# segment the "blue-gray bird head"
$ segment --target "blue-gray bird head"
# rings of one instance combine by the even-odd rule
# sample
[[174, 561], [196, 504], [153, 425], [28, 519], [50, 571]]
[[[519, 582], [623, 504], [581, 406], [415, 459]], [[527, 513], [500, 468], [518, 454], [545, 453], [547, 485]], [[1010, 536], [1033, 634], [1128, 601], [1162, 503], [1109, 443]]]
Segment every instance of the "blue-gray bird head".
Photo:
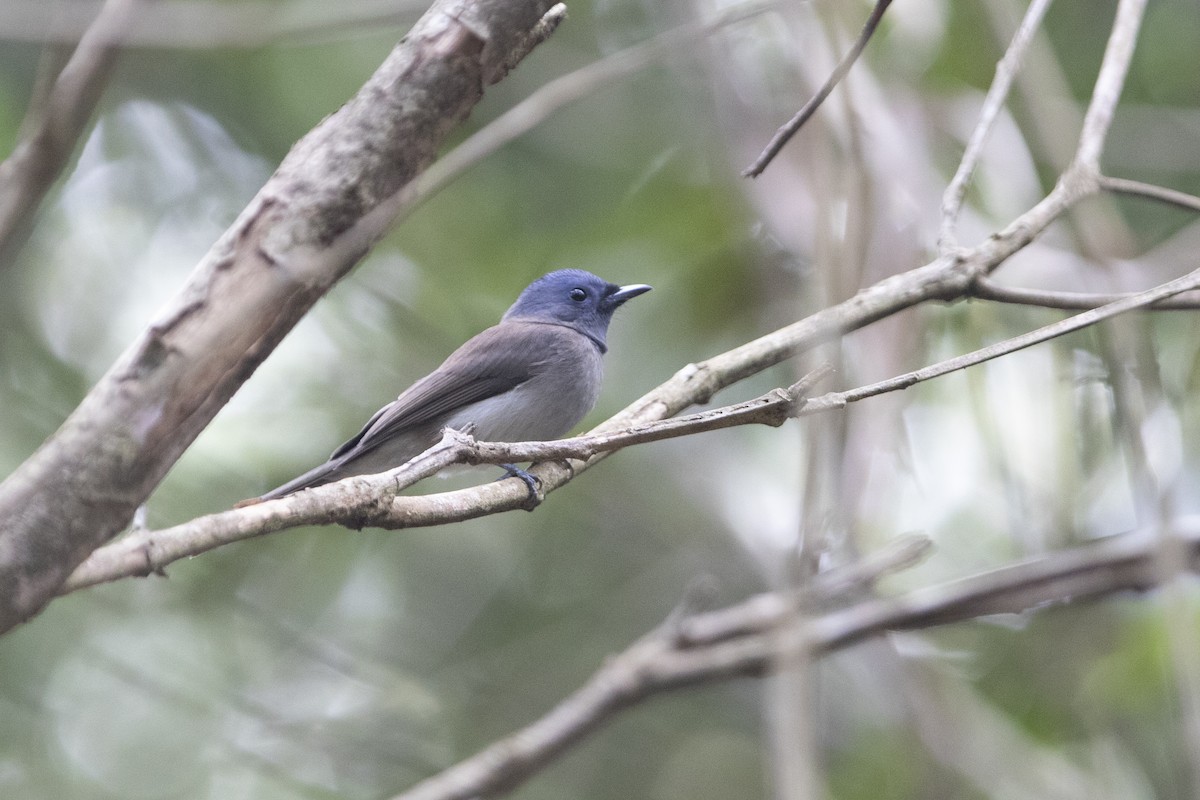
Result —
[[552, 272], [538, 279], [528, 286], [504, 315], [503, 320], [520, 320], [561, 324], [570, 327], [591, 338], [602, 352], [606, 351], [606, 333], [615, 310], [628, 300], [651, 290], [650, 286], [642, 284], [618, 286], [585, 271], [576, 269], [565, 269]]

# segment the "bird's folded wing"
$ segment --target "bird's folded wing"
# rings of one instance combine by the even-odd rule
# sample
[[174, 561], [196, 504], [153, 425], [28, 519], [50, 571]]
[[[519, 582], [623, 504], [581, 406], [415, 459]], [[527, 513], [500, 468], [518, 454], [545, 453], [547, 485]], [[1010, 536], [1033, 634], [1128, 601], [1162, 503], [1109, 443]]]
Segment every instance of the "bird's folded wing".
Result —
[[331, 461], [355, 452], [365, 452], [411, 430], [443, 418], [464, 407], [512, 390], [533, 376], [540, 365], [540, 360], [532, 355], [529, 346], [537, 343], [511, 339], [506, 347], [489, 346], [488, 338], [481, 334], [454, 353], [440, 368], [412, 386], [391, 403], [379, 410], [356, 435], [331, 454]]

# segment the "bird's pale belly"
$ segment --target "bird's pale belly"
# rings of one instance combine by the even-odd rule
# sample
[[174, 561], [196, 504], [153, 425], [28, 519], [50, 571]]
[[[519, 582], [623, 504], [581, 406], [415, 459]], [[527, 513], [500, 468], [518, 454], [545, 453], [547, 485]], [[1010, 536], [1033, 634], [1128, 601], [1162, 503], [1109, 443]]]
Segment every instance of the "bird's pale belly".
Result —
[[508, 393], [472, 404], [450, 417], [445, 424], [448, 428], [462, 429], [469, 424], [474, 424], [474, 436], [481, 441], [538, 441], [558, 438], [572, 429], [594, 407], [600, 382], [599, 369], [593, 370], [577, 370], [576, 380], [564, 381], [559, 377], [552, 381], [536, 377]]

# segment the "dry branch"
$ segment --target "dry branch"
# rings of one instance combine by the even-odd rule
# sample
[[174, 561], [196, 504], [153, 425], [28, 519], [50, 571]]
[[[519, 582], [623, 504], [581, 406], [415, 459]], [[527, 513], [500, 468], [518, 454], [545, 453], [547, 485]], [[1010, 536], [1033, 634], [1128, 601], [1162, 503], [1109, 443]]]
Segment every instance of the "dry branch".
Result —
[[340, 524], [357, 529], [368, 526], [393, 529], [413, 526], [411, 517], [398, 517], [389, 501], [399, 492], [453, 464], [498, 464], [572, 459], [578, 462], [633, 445], [747, 424], [781, 425], [803, 406], [806, 391], [827, 375], [830, 369], [822, 367], [787, 389], [776, 389], [753, 400], [692, 415], [634, 426], [626, 430], [544, 442], [493, 443], [477, 441], [470, 435], [447, 429], [439, 443], [397, 469], [377, 475], [359, 476], [262, 503], [256, 503], [199, 518], [163, 531], [136, 531], [95, 551], [62, 585], [60, 594], [123, 578], [162, 573], [165, 567], [179, 559], [197, 555], [222, 545], [268, 533], [305, 525]]
[[[548, 494], [616, 448], [596, 446], [609, 434], [631, 435], [639, 426], [671, 417], [691, 405], [707, 402], [718, 391], [825, 340], [928, 300], [955, 300], [972, 295], [976, 282], [996, 269], [1080, 199], [1101, 189], [1102, 179], [1076, 162], [1045, 199], [981, 245], [944, 255], [929, 264], [881, 281], [842, 303], [702, 363], [687, 366], [673, 378], [592, 431], [580, 451], [580, 440], [532, 445], [491, 445], [491, 458], [512, 461], [587, 455], [586, 460], [541, 463], [532, 469]], [[405, 487], [459, 460], [487, 461], [479, 450], [463, 451], [463, 441], [449, 439], [409, 464], [380, 476], [357, 477], [277, 501], [207, 516], [163, 531], [142, 532], [104, 548], [62, 588], [68, 591], [123, 577], [149, 574], [176, 560], [231, 542], [303, 525], [328, 524], [395, 529], [445, 524], [528, 507], [528, 491], [521, 481], [501, 481], [467, 489], [422, 496], [398, 496]], [[809, 404], [804, 413], [814, 413], [963, 368], [1189, 289], [1195, 274], [1107, 306], [965, 356], [859, 389], [824, 396]], [[1120, 93], [1109, 85], [1100, 97], [1114, 104]], [[1132, 53], [1122, 48], [1105, 57], [1127, 60]], [[628, 440], [618, 437], [607, 442], [623, 447]], [[1108, 71], [1110, 82], [1124, 73]], [[1096, 135], [1094, 126], [1084, 134]]]
[[[70, 57], [57, 76], [44, 76], [48, 89], [44, 97], [35, 97], [21, 126], [20, 138], [9, 157], [0, 164], [0, 269], [7, 267], [23, 244], [42, 201], [66, 165], [96, 106], [119, 53], [121, 42], [138, 6], [138, 0], [107, 0], [78, 43]], [[42, 61], [45, 67], [51, 63], [51, 59]]]
[[[626, 429], [612, 431], [606, 423], [590, 434], [555, 441], [511, 443], [479, 442], [466, 435], [447, 429], [441, 442], [408, 463], [381, 475], [354, 477], [283, 498], [202, 517], [162, 531], [137, 531], [94, 552], [63, 584], [60, 594], [123, 578], [159, 574], [171, 563], [233, 542], [304, 525], [339, 524], [357, 529], [368, 526], [394, 530], [470, 519], [477, 507], [473, 501], [458, 509], [438, 502], [450, 497], [497, 493], [504, 485], [522, 487], [517, 495], [509, 491], [506, 510], [528, 507], [528, 497], [520, 480], [421, 497], [399, 497], [397, 493], [453, 464], [491, 464], [572, 461], [568, 466], [547, 462], [532, 469], [540, 477], [550, 469], [564, 470], [571, 475], [610, 453], [629, 446], [748, 424], [762, 424], [777, 427], [793, 416], [827, 412], [878, 395], [899, 390], [1033, 346], [1133, 310], [1154, 305], [1174, 295], [1200, 288], [1200, 269], [1159, 286], [962, 355], [869, 385], [806, 399], [806, 392], [827, 376], [829, 367], [821, 367], [788, 389], [776, 389], [749, 401], [682, 417], [634, 423]], [[432, 512], [419, 516], [412, 513], [412, 506], [432, 505]]]
[[484, 91], [538, 41], [532, 33], [551, 5], [548, 0], [441, 0], [428, 11], [353, 99], [300, 140], [230, 230], [218, 241], [165, 312], [129, 348], [52, 438], [0, 486], [0, 626], [2, 632], [37, 612], [53, 596], [74, 567], [122, 528], [177, 458], [303, 314], [361, 259], [412, 199], [406, 188], [433, 160], [449, 132], [465, 118]]
[[754, 162], [742, 172], [744, 177], [758, 177], [788, 142], [813, 115], [857, 60], [876, 30], [892, 0], [876, 0], [871, 12], [857, 38], [830, 75], [814, 95], [789, 121], [779, 128]]
[[[393, 800], [456, 800], [489, 795], [519, 785], [561, 752], [597, 730], [625, 708], [652, 696], [690, 686], [761, 674], [797, 654], [815, 656], [834, 652], [887, 632], [930, 628], [994, 614], [1015, 613], [1127, 591], [1144, 591], [1159, 584], [1159, 542], [1151, 532], [1126, 533], [1097, 544], [1012, 565], [893, 598], [867, 598], [825, 611], [819, 608], [846, 595], [846, 576], [839, 569], [820, 576], [807, 592], [761, 594], [728, 608], [669, 621], [619, 654], [611, 657], [583, 686], [535, 722], [397, 796]], [[844, 569], [858, 573], [850, 585], [869, 585], [874, 578], [903, 567], [921, 557], [926, 542], [919, 538], [901, 541], [878, 562], [865, 568], [856, 564]], [[1200, 569], [1200, 531], [1168, 534], [1183, 548], [1189, 569]]]

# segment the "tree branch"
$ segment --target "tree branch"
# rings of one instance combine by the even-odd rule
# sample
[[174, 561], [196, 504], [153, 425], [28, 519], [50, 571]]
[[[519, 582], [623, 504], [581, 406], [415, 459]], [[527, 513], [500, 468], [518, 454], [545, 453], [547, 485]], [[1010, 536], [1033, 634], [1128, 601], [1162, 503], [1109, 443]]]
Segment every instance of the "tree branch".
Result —
[[[798, 594], [772, 593], [759, 595], [727, 608], [670, 621], [610, 659], [578, 690], [537, 721], [399, 795], [393, 800], [463, 800], [513, 788], [529, 778], [540, 768], [613, 718], [619, 711], [655, 695], [698, 684], [746, 676], [758, 677], [795, 655], [822, 656], [890, 631], [921, 630], [999, 613], [1017, 613], [1055, 603], [1077, 602], [1121, 591], [1150, 589], [1157, 585], [1157, 537], [1134, 531], [1091, 546], [1066, 551], [887, 599], [868, 598], [842, 607], [813, 612], [845, 593], [829, 591], [842, 582], [837, 570], [818, 576], [812, 588]], [[920, 539], [901, 542], [878, 566], [880, 575], [911, 563], [923, 552]], [[1190, 570], [1200, 569], [1200, 532], [1179, 533]]]
[[764, 149], [751, 165], [744, 170], [742, 176], [751, 178], [759, 176], [781, 150], [817, 110], [857, 60], [872, 36], [892, 0], [876, 0], [871, 12], [854, 43], [813, 97], [799, 110], [795, 116], [777, 130]]
[[968, 185], [982, 156], [983, 148], [999, 113], [1006, 102], [1015, 78], [1020, 69], [1028, 46], [1040, 26], [1051, 0], [1032, 0], [1017, 31], [996, 68], [993, 81], [984, 99], [976, 125], [971, 134], [955, 174], [943, 194], [938, 245], [938, 252], [945, 253], [952, 251], [957, 245], [954, 229], [960, 213]]
[[971, 352], [891, 378], [844, 392], [834, 392], [810, 399], [798, 412], [805, 415], [819, 413], [832, 408], [840, 408], [849, 403], [889, 392], [908, 388], [916, 384], [985, 362], [1084, 328], [1126, 312], [1159, 302], [1175, 294], [1200, 289], [1200, 268], [1186, 275], [1141, 293], [1128, 296], [1102, 306]]
[[57, 433], [0, 486], [0, 632], [35, 614], [57, 591], [65, 577], [96, 548], [124, 527], [170, 466], [311, 305], [354, 266], [411, 202], [410, 182], [434, 160], [439, 146], [481, 97], [484, 86], [504, 76], [512, 53], [527, 50], [537, 39], [531, 34], [549, 7], [549, 0], [440, 0], [425, 14], [354, 98], [298, 142], [254, 200], [206, 256], [179, 295], [99, 382]]
[[[303, 525], [338, 524], [357, 529], [368, 526], [391, 529], [450, 523], [480, 516], [480, 496], [497, 498], [486, 513], [528, 507], [521, 481], [506, 481], [466, 490], [414, 497], [395, 496], [401, 491], [453, 464], [495, 464], [573, 459], [571, 466], [545, 462], [532, 470], [544, 480], [548, 469], [575, 473], [611, 452], [628, 446], [747, 424], [778, 426], [793, 416], [823, 413], [874, 396], [903, 389], [1070, 333], [1132, 310], [1149, 306], [1173, 295], [1200, 288], [1200, 268], [1173, 281], [963, 355], [869, 385], [805, 399], [806, 392], [829, 374], [830, 367], [822, 366], [788, 389], [776, 389], [753, 400], [678, 418], [632, 424], [628, 429], [613, 431], [607, 422], [588, 435], [546, 442], [504, 443], [476, 442], [472, 437], [447, 429], [440, 443], [401, 467], [379, 475], [354, 477], [278, 499], [199, 518], [163, 531], [138, 531], [97, 550], [64, 583], [61, 594], [126, 577], [160, 574], [168, 564], [233, 542]], [[496, 497], [506, 484], [519, 491]], [[543, 484], [548, 492], [563, 482]]]
[[1100, 185], [1104, 190], [1147, 198], [1193, 212], [1200, 212], [1200, 197], [1176, 190], [1132, 180], [1105, 176], [1101, 176]]
[[[343, 3], [303, 2], [290, 3], [284, 13], [277, 3], [266, 0], [243, 0], [237, 3], [217, 3], [206, 0], [174, 0], [168, 3], [156, 2], [144, 3], [130, 23], [123, 41], [129, 47], [179, 48], [256, 47], [278, 40], [295, 40], [335, 31], [381, 25], [398, 26], [402, 15], [416, 16], [429, 6], [424, 0], [352, 0]], [[83, 0], [4, 0], [4, 14], [0, 21], [0, 40], [46, 43], [76, 42], [85, 30]]]
[[138, 0], [107, 0], [80, 40], [69, 59], [52, 83], [45, 97], [32, 102], [21, 126], [20, 138], [9, 157], [0, 164], [0, 269], [9, 266], [26, 239], [41, 203], [70, 159], [78, 140], [92, 116], [120, 50], [120, 43], [138, 5]]
[[[891, 277], [865, 289], [847, 301], [818, 312], [798, 322], [701, 363], [687, 366], [671, 379], [594, 430], [593, 435], [608, 434], [675, 415], [690, 405], [707, 402], [716, 392], [823, 341], [929, 300], [953, 300], [968, 296], [976, 280], [991, 273], [1083, 197], [1100, 190], [1099, 175], [1079, 166], [1078, 158], [1048, 196], [980, 245], [945, 254], [926, 265]], [[502, 481], [457, 491], [423, 496], [392, 496], [416, 476], [432, 473], [459, 457], [453, 452], [430, 453], [416, 464], [379, 476], [355, 478], [275, 502], [206, 517], [166, 531], [147, 533], [145, 542], [114, 543], [119, 575], [144, 574], [189, 553], [192, 546], [208, 549], [226, 541], [260, 535], [301, 524], [341, 523], [355, 528], [370, 524], [391, 529], [443, 524], [526, 507], [529, 493], [521, 481]], [[532, 468], [548, 494], [603, 457], [603, 451], [585, 460], [568, 463], [546, 462]], [[1127, 70], [1129, 52], [1111, 46], [1101, 67], [1110, 83]], [[390, 219], [414, 197], [410, 189], [392, 194], [382, 219]], [[1105, 309], [1092, 322], [1151, 301], [1142, 294]], [[892, 381], [896, 389], [926, 378], [945, 365], [938, 365]], [[73, 578], [68, 589], [107, 579], [91, 572]], [[1110, 91], [1093, 96], [1092, 107], [1116, 102], [1116, 94]], [[365, 502], [360, 493], [366, 488], [377, 494]], [[364, 250], [372, 235], [363, 235], [359, 243]], [[368, 230], [377, 231], [383, 226], [378, 218]], [[0, 485], [0, 508], [2, 512], [5, 486]], [[1182, 290], [1170, 285], [1163, 296]], [[1074, 325], [1092, 324], [1081, 317]], [[1073, 329], [1066, 320], [1062, 331]], [[443, 443], [451, 452], [456, 445]], [[884, 390], [878, 384], [869, 391]]]
[[783, 425], [804, 403], [804, 394], [832, 371], [825, 365], [785, 390], [779, 388], [753, 400], [692, 415], [638, 425], [626, 430], [544, 442], [493, 443], [476, 441], [472, 436], [448, 428], [439, 443], [400, 467], [378, 475], [359, 476], [262, 503], [255, 503], [207, 516], [161, 531], [136, 531], [96, 550], [62, 585], [60, 594], [123, 578], [162, 574], [165, 567], [182, 558], [194, 556], [228, 543], [305, 525], [340, 524], [356, 529], [368, 526], [391, 528], [412, 527], [411, 517], [397, 514], [390, 500], [399, 492], [453, 464], [497, 464], [574, 459], [581, 461], [633, 445], [747, 424]]
[[1136, 46], [1137, 37], [1145, 11], [1146, 0], [1120, 0], [1111, 32], [1083, 124], [1075, 160], [1077, 166], [1098, 175], [1100, 171], [1100, 158]]
[[[1006, 303], [1067, 310], [1091, 309], [1126, 298], [1135, 296], [1131, 293], [1090, 293], [1043, 290], [1006, 286], [987, 278], [977, 280], [972, 293], [973, 297], [983, 300]], [[1147, 306], [1146, 310], [1163, 311], [1200, 309], [1200, 297], [1182, 297], [1176, 296], [1155, 302]]]
[[515, 788], [571, 746], [603, 725], [623, 708], [661, 692], [709, 679], [695, 673], [696, 655], [717, 661], [717, 654], [736, 648], [742, 640], [758, 639], [794, 616], [799, 608], [827, 603], [849, 590], [866, 588], [883, 575], [911, 565], [928, 553], [930, 543], [922, 536], [901, 541], [871, 564], [859, 564], [818, 576], [812, 588], [792, 595], [780, 593], [761, 595], [721, 611], [675, 619], [675, 615], [623, 652], [611, 658], [585, 684], [539, 720], [397, 796], [393, 800], [465, 800]]

